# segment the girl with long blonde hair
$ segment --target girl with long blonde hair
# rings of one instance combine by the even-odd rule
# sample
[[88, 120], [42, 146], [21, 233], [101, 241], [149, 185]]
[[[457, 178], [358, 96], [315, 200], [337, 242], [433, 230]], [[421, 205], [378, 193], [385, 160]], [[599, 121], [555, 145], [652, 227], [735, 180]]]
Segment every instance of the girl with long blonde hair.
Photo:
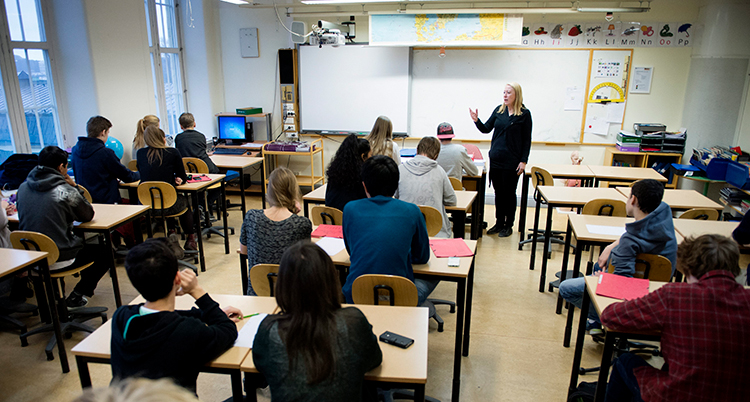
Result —
[[138, 150], [145, 147], [146, 145], [144, 137], [144, 133], [147, 127], [152, 126], [159, 128], [160, 121], [158, 117], [154, 115], [147, 115], [138, 121], [135, 135], [132, 146], [131, 157], [132, 159], [136, 159], [136, 155]]
[[390, 157], [395, 161], [398, 166], [401, 163], [399, 146], [392, 140], [392, 134], [393, 128], [391, 120], [385, 116], [379, 116], [376, 121], [370, 133], [364, 138], [370, 142], [372, 152], [372, 156], [379, 155], [384, 155]]

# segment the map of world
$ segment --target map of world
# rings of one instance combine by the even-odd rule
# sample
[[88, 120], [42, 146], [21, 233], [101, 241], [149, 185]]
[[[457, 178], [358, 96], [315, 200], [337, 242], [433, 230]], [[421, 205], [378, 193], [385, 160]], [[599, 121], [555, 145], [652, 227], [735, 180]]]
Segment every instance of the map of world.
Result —
[[370, 19], [370, 45], [407, 46], [432, 45], [459, 45], [516, 44], [520, 43], [522, 23], [522, 18], [500, 14], [419, 14], [415, 15], [403, 14], [371, 14]]

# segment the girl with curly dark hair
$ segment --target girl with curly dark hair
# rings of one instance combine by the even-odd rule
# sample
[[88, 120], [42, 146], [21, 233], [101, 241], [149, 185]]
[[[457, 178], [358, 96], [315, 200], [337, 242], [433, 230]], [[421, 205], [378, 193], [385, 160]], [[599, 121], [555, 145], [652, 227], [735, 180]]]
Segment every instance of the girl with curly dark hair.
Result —
[[342, 143], [329, 165], [327, 172], [328, 177], [328, 181], [325, 198], [325, 205], [336, 208], [343, 211], [344, 206], [350, 201], [367, 198], [360, 175], [362, 166], [365, 160], [371, 156], [371, 150], [369, 142], [363, 138], [359, 138], [354, 134], [350, 134]]

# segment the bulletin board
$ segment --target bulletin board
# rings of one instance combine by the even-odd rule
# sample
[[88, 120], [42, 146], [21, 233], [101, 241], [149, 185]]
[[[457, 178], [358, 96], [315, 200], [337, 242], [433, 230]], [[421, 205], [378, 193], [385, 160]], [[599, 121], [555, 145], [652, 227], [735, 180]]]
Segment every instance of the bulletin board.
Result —
[[590, 64], [582, 126], [580, 142], [584, 144], [615, 144], [617, 134], [622, 128], [627, 102], [631, 63], [633, 51], [629, 50], [593, 50]]

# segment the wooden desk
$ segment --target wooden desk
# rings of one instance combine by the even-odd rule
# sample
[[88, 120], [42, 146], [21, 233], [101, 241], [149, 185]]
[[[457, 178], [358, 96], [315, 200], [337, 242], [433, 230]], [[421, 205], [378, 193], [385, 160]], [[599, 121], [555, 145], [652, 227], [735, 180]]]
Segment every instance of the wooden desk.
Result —
[[674, 219], [673, 223], [676, 231], [684, 237], [697, 237], [706, 234], [716, 234], [732, 238], [732, 233], [738, 226], [740, 222], [734, 221], [709, 221], [685, 219]]
[[[546, 227], [539, 287], [539, 292], [544, 292], [546, 279], [547, 261], [547, 256], [549, 252], [552, 226], [552, 210], [556, 207], [568, 207], [580, 209], [588, 202], [594, 199], [612, 199], [626, 201], [625, 197], [615, 189], [609, 188], [583, 187], [541, 186], [536, 188], [541, 198], [547, 205]], [[534, 269], [536, 253], [536, 241], [531, 241], [530, 271]], [[539, 225], [540, 205], [538, 201], [535, 209], [534, 230], [534, 234], [538, 229]], [[569, 246], [567, 238], [566, 239], [566, 253]], [[519, 250], [523, 247], [519, 242]]]
[[649, 168], [632, 167], [610, 166], [588, 165], [595, 177], [595, 182], [594, 186], [598, 187], [601, 181], [613, 180], [626, 181], [630, 182], [645, 179], [653, 179], [665, 183], [669, 180], [653, 169]]
[[[458, 402], [460, 390], [460, 380], [461, 356], [469, 356], [471, 314], [473, 295], [473, 287], [474, 269], [477, 241], [471, 240], [464, 240], [475, 255], [471, 257], [461, 257], [459, 267], [448, 267], [446, 258], [437, 258], [430, 249], [430, 260], [425, 264], [412, 265], [415, 278], [438, 279], [457, 283], [457, 290], [456, 303], [457, 307], [456, 330], [454, 353], [454, 368], [452, 394], [452, 401]], [[345, 249], [331, 257], [336, 267], [350, 267], [349, 252]], [[313, 238], [312, 242], [317, 242], [319, 238]]]
[[[111, 232], [121, 226], [133, 221], [136, 244], [142, 242], [142, 238], [140, 226], [140, 218], [150, 210], [149, 206], [140, 205], [118, 204], [96, 204], [92, 204], [95, 214], [92, 220], [84, 223], [74, 222], [74, 230], [78, 232], [94, 233], [102, 235], [104, 241], [101, 246], [107, 250], [108, 261], [101, 262], [110, 266], [109, 271], [113, 286], [113, 290], [117, 308], [122, 305], [116, 266], [114, 251], [112, 245]], [[9, 222], [18, 222], [18, 214], [9, 217]]]
[[528, 202], [529, 183], [531, 175], [531, 168], [535, 166], [540, 167], [546, 170], [556, 179], [571, 179], [582, 180], [582, 187], [592, 187], [594, 176], [587, 165], [544, 164], [527, 164], [525, 170], [522, 180], [522, 188], [520, 212], [518, 230], [524, 238], [525, 225]]
[[[371, 323], [376, 336], [387, 330], [413, 338], [416, 342], [409, 348], [404, 350], [381, 343], [383, 354], [383, 365], [367, 373], [365, 379], [374, 381], [413, 384], [415, 389], [423, 394], [427, 376], [428, 322], [428, 309], [416, 308], [380, 306], [358, 306]], [[110, 364], [111, 319], [73, 348], [75, 354], [82, 388], [92, 386], [88, 367], [89, 363]], [[254, 367], [250, 348], [233, 346], [216, 359], [206, 365], [201, 371], [206, 372], [230, 374], [234, 400], [244, 400], [243, 396], [240, 370], [257, 373]], [[232, 295], [211, 295], [222, 307], [231, 305], [240, 309], [244, 314], [261, 313], [273, 313], [277, 306], [275, 298]], [[189, 309], [194, 306], [194, 299], [189, 296], [181, 296], [176, 299], [176, 309]], [[244, 320], [237, 323], [238, 332], [249, 320]], [[141, 303], [145, 301], [139, 295], [131, 304]], [[253, 394], [247, 396], [252, 399]]]
[[[578, 375], [585, 336], [585, 329], [588, 310], [591, 301], [599, 316], [607, 306], [623, 301], [621, 300], [596, 295], [596, 288], [598, 284], [598, 277], [589, 276], [585, 278], [586, 284], [586, 289], [583, 300], [583, 307], [581, 312], [577, 336], [570, 383], [568, 393], [569, 394], [577, 387]], [[603, 401], [605, 396], [608, 376], [613, 354], [615, 341], [617, 338], [626, 337], [634, 339], [657, 341], [660, 339], [660, 334], [656, 333], [640, 332], [617, 332], [607, 329], [605, 339], [595, 396], [595, 401], [599, 402]], [[667, 284], [665, 282], [659, 282], [649, 281], [649, 292], [652, 292]]]
[[0, 248], [0, 261], [4, 261], [0, 266], [0, 277], [12, 274], [20, 270], [34, 266], [39, 267], [39, 272], [42, 278], [44, 285], [44, 289], [50, 314], [52, 319], [53, 331], [57, 340], [58, 353], [63, 374], [70, 371], [66, 350], [64, 344], [64, 338], [61, 329], [60, 319], [56, 305], [47, 257], [48, 257], [48, 252], [42, 252]]
[[[476, 211], [479, 207], [475, 205], [478, 191], [455, 191], [458, 203], [454, 206], [445, 206], [446, 212], [453, 216], [453, 231], [454, 237], [460, 238], [464, 238], [465, 234], [465, 225], [466, 215], [469, 209], [474, 205]], [[309, 204], [325, 204], [325, 195], [327, 184], [325, 184], [308, 193], [303, 196], [303, 208], [304, 216], [309, 218]], [[472, 217], [470, 233], [470, 238], [474, 240], [478, 239], [481, 228], [481, 222], [480, 220], [483, 215], [474, 213]]]
[[[210, 156], [215, 165], [221, 169], [232, 169], [239, 170], [240, 174], [241, 207], [243, 221], [246, 214], [245, 185], [244, 177], [245, 171], [256, 164], [260, 164], [260, 169], [262, 169], [263, 158], [261, 157], [238, 156], [232, 155], [219, 155], [215, 154]], [[262, 205], [265, 210], [265, 186], [261, 183]]]
[[[695, 208], [717, 209], [720, 213], [723, 209], [723, 206], [694, 190], [676, 189], [665, 189], [662, 201], [669, 205], [672, 210], [683, 211]], [[632, 190], [630, 187], [618, 187], [617, 190], [623, 194], [627, 198], [629, 198]]]

